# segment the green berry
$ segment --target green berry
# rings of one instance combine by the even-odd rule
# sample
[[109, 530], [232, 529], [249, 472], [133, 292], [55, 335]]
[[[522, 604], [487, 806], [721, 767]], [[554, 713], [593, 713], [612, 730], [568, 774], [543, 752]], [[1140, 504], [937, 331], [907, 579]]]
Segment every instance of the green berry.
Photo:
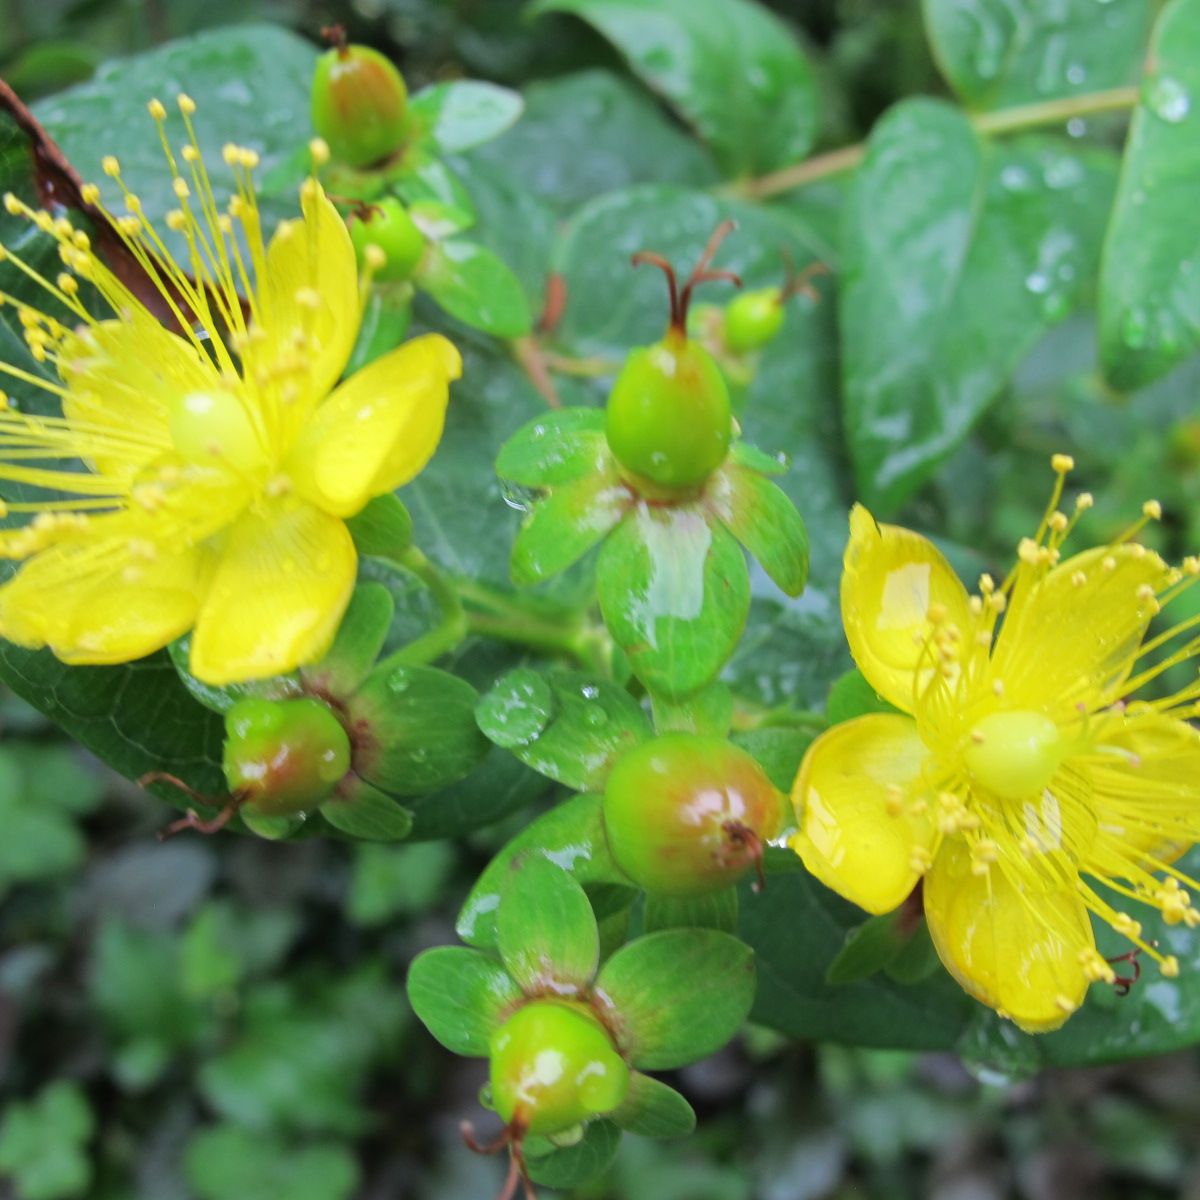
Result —
[[361, 216], [352, 214], [349, 223], [351, 238], [360, 262], [365, 260], [369, 247], [377, 247], [384, 255], [384, 265], [376, 270], [376, 278], [382, 281], [395, 282], [406, 280], [420, 261], [425, 250], [425, 239], [402, 203], [394, 197], [386, 197], [366, 208]]
[[609, 447], [620, 464], [635, 477], [668, 490], [685, 490], [699, 486], [725, 459], [733, 432], [729, 393], [719, 368], [705, 348], [673, 328], [661, 342], [634, 349], [628, 356], [608, 398], [606, 430]]
[[490, 1044], [490, 1081], [492, 1106], [504, 1122], [523, 1135], [545, 1136], [559, 1133], [613, 1111], [622, 1103], [629, 1089], [630, 1070], [601, 1022], [584, 1005], [556, 1000], [533, 1000], [516, 1011], [492, 1036]]
[[775, 338], [782, 327], [784, 319], [783, 293], [776, 286], [741, 294], [731, 301], [725, 311], [724, 337], [728, 349], [739, 354], [762, 348]]
[[383, 54], [364, 46], [346, 45], [330, 49], [318, 59], [314, 75], [312, 93], [312, 119], [315, 130], [327, 142], [333, 157], [353, 167], [367, 167], [388, 158], [403, 145], [407, 131], [407, 89], [401, 73]]
[[226, 713], [223, 763], [227, 784], [233, 794], [244, 798], [244, 805], [263, 816], [297, 815], [327, 800], [350, 767], [351, 749], [346, 729], [328, 706], [313, 698], [276, 701], [252, 697], [240, 700]]
[[613, 858], [632, 881], [649, 893], [667, 896], [698, 895], [732, 885], [761, 859], [763, 845], [780, 832], [784, 809], [782, 797], [753, 757], [722, 739], [672, 732], [647, 741], [621, 756], [608, 778], [603, 803], [605, 830]]

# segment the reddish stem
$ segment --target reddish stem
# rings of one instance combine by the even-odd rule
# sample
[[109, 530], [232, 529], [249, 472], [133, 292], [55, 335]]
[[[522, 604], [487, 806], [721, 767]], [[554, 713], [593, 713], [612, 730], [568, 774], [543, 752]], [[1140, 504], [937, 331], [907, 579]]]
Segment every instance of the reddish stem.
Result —
[[340, 23], [321, 27], [320, 33], [321, 39], [331, 48], [336, 50], [343, 59], [348, 56], [348, 42], [346, 28]]
[[1112, 985], [1116, 994], [1121, 997], [1127, 996], [1133, 987], [1139, 980], [1141, 975], [1140, 948], [1135, 947], [1123, 954], [1105, 960], [1111, 965], [1126, 963], [1132, 968], [1132, 975], [1127, 976], [1121, 975], [1116, 976]]
[[517, 1117], [489, 1142], [481, 1143], [477, 1140], [472, 1122], [464, 1120], [460, 1124], [460, 1133], [466, 1145], [475, 1153], [490, 1156], [508, 1148], [510, 1160], [505, 1182], [497, 1200], [513, 1200], [519, 1184], [523, 1189], [526, 1200], [538, 1200], [529, 1176], [521, 1147], [521, 1142], [525, 1132], [524, 1124]]
[[160, 842], [188, 829], [207, 835], [215, 834], [227, 825], [247, 798], [244, 794], [234, 793], [223, 805], [221, 800], [198, 792], [180, 778], [167, 772], [155, 771], [143, 775], [136, 781], [138, 786], [147, 787], [155, 783], [167, 783], [175, 787], [194, 801], [207, 807], [218, 807], [219, 811], [213, 818], [202, 818], [194, 808], [188, 808], [184, 817], [173, 822], [157, 833]]
[[680, 288], [674, 266], [663, 256], [651, 251], [639, 251], [633, 255], [631, 261], [634, 266], [645, 264], [656, 266], [667, 276], [670, 306], [669, 328], [686, 336], [687, 315], [694, 289], [705, 282], [726, 281], [742, 286], [742, 278], [730, 271], [710, 268], [711, 262], [724, 239], [737, 225], [732, 219], [727, 219], [718, 225], [709, 239], [695, 267]]

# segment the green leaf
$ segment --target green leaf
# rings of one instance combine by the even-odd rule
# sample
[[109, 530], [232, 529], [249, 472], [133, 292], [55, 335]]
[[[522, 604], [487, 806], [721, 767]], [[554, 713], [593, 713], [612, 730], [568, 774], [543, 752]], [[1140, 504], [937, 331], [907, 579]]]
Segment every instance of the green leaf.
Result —
[[848, 932], [842, 947], [825, 972], [825, 982], [834, 987], [866, 979], [889, 966], [899, 955], [908, 943], [895, 912], [873, 917]]
[[522, 1001], [521, 989], [501, 964], [476, 950], [453, 946], [430, 949], [418, 955], [409, 968], [406, 984], [409, 1001], [417, 1015], [435, 1039], [452, 1052], [466, 1056], [487, 1057], [491, 1034]]
[[[667, 97], [708, 144], [728, 177], [768, 171], [805, 157], [814, 142], [817, 122], [817, 101], [814, 75], [790, 28], [762, 6], [747, 0], [657, 0], [652, 6], [633, 0], [534, 0], [532, 13], [569, 12], [589, 22], [617, 46], [644, 82]], [[727, 86], [730, 79], [742, 81], [736, 89]]]
[[464, 903], [458, 917], [456, 929], [460, 938], [471, 945], [488, 948], [496, 946], [496, 914], [514, 858], [530, 851], [536, 851], [571, 873], [582, 884], [620, 884], [628, 886], [628, 881], [612, 860], [605, 836], [601, 813], [601, 796], [585, 794], [567, 800], [546, 812], [505, 845], [480, 876]]
[[1099, 306], [1101, 359], [1106, 376], [1118, 387], [1133, 390], [1161, 376], [1200, 347], [1200, 279], [1195, 268], [1200, 252], [1200, 214], [1194, 201], [1200, 172], [1200, 4], [1195, 0], [1176, 0], [1164, 8], [1155, 29], [1147, 76], [1130, 129], [1117, 197], [1104, 247]]
[[353, 925], [370, 928], [385, 925], [396, 918], [418, 915], [438, 904], [448, 889], [457, 861], [456, 848], [449, 842], [430, 842], [399, 847], [365, 844], [358, 848], [346, 900], [346, 915]]
[[225, 1124], [201, 1130], [189, 1140], [184, 1158], [184, 1174], [200, 1200], [226, 1200], [235, 1195], [241, 1200], [272, 1200], [285, 1195], [291, 1200], [348, 1200], [359, 1185], [359, 1169], [354, 1155], [347, 1145], [330, 1142], [292, 1143], [272, 1134]]
[[750, 599], [748, 572], [741, 549], [721, 525], [711, 525], [692, 507], [652, 507], [642, 502], [605, 542], [597, 567], [597, 591], [601, 610], [611, 635], [628, 657], [633, 671], [647, 687], [671, 697], [686, 695], [712, 681], [736, 646], [745, 622]]
[[492, 251], [472, 242], [455, 239], [430, 245], [414, 277], [414, 281], [448, 314], [467, 325], [497, 337], [514, 338], [529, 333], [532, 323], [528, 302], [517, 278], [509, 267]]
[[411, 544], [413, 533], [412, 518], [398, 497], [391, 493], [374, 498], [359, 512], [346, 522], [360, 554], [394, 559]]
[[436, 84], [421, 90], [409, 99], [408, 117], [423, 142], [428, 141], [436, 153], [445, 155], [462, 151], [497, 137], [517, 121], [521, 114], [524, 103], [518, 93], [491, 83], [468, 80], [459, 80]]
[[807, 581], [809, 561], [808, 534], [802, 517], [785, 492], [757, 471], [728, 463], [716, 472], [706, 491], [706, 504], [757, 561], [780, 589], [790, 596], [800, 595]]
[[688, 1064], [715, 1052], [733, 1037], [750, 1011], [755, 989], [754, 952], [736, 938], [715, 930], [681, 929], [649, 934], [627, 944], [602, 966], [594, 987], [594, 996], [604, 1004], [608, 1019], [632, 1065], [642, 1069], [670, 1069]]
[[605, 470], [557, 487], [533, 504], [513, 545], [510, 563], [511, 576], [515, 584], [526, 586], [541, 582], [567, 569], [595, 547], [627, 514], [635, 501], [610, 462]]
[[1137, 79], [1154, 8], [1140, 0], [1108, 0], [1099, 12], [1095, 0], [1063, 0], [1054, 4], [1011, 5], [1003, 0], [923, 0], [922, 7], [930, 42], [939, 67], [958, 95], [971, 107], [987, 109], [1038, 102], [1117, 87]]
[[694, 733], [707, 736], [724, 737], [729, 731], [733, 719], [734, 697], [726, 685], [718, 680], [677, 701], [655, 694], [651, 698], [655, 729], [659, 733], [674, 731]]
[[737, 888], [730, 887], [698, 896], [683, 898], [646, 895], [643, 916], [643, 930], [646, 934], [668, 929], [689, 928], [708, 928], [731, 934], [736, 933], [738, 914]]
[[301, 675], [309, 689], [337, 697], [345, 696], [354, 691], [366, 678], [381, 652], [390, 630], [396, 607], [390, 591], [380, 583], [366, 582], [357, 585], [332, 645], [320, 662], [302, 669]]
[[960, 442], [1044, 331], [1079, 304], [1095, 270], [1114, 177], [1112, 156], [1103, 151], [1082, 151], [1044, 138], [997, 146], [981, 141], [962, 113], [934, 100], [912, 99], [898, 105], [876, 126], [850, 192], [840, 304], [844, 335], [842, 349], [845, 419], [860, 494], [883, 515], [894, 510]]
[[0, 896], [11, 886], [67, 873], [83, 864], [86, 856], [86, 841], [70, 815], [70, 799], [65, 797], [66, 803], [35, 794], [31, 781], [38, 778], [36, 759], [24, 769], [13, 747], [0, 752], [0, 825], [4, 830], [4, 836], [0, 841]]
[[256, 177], [268, 218], [291, 213], [298, 207], [297, 189], [307, 171], [307, 156], [303, 151], [311, 131], [310, 89], [317, 52], [312, 43], [276, 26], [248, 24], [212, 30], [168, 43], [145, 53], [107, 62], [89, 82], [38, 103], [35, 113], [85, 180], [95, 180], [112, 212], [123, 212], [122, 192], [101, 170], [101, 157], [111, 152], [120, 158], [124, 183], [140, 197], [146, 214], [157, 219], [179, 205], [154, 125], [146, 111], [147, 99], [158, 96], [169, 109], [168, 134], [175, 148], [186, 138], [174, 103], [182, 85], [198, 102], [195, 124], [199, 145], [220, 192], [232, 193], [234, 184], [221, 159], [222, 146], [230, 141], [251, 148], [261, 155]]
[[900, 986], [881, 976], [831, 989], [824, 981], [824, 975], [843, 947], [847, 933], [863, 922], [863, 913], [809, 876], [791, 850], [767, 851], [767, 886], [761, 894], [742, 889], [739, 934], [754, 949], [759, 967], [759, 982], [751, 1019], [792, 1037], [898, 1049], [944, 1049], [956, 1043], [975, 1004], [943, 970], [919, 986]]
[[769, 726], [757, 729], [735, 732], [731, 738], [734, 744], [747, 751], [757, 760], [773, 783], [786, 795], [790, 793], [803, 756], [818, 732], [811, 724]]
[[648, 1138], [665, 1139], [689, 1136], [695, 1130], [696, 1116], [689, 1102], [674, 1089], [651, 1077], [636, 1071], [631, 1074], [629, 1091], [626, 1100], [612, 1116], [613, 1121], [626, 1132]]
[[596, 919], [582, 887], [566, 871], [535, 851], [512, 860], [497, 915], [497, 944], [505, 968], [525, 993], [533, 995], [551, 993], [561, 996], [567, 988], [581, 994], [591, 982], [599, 962], [599, 938]]
[[504, 675], [480, 701], [475, 711], [481, 731], [493, 742], [512, 751], [524, 763], [545, 776], [580, 791], [601, 789], [613, 763], [619, 755], [651, 734], [650, 724], [638, 703], [623, 687], [576, 672], [553, 672], [544, 676], [524, 667]]
[[536, 1144], [531, 1148], [527, 1147], [527, 1170], [532, 1181], [543, 1186], [558, 1189], [574, 1189], [602, 1174], [611, 1164], [621, 1137], [620, 1129], [611, 1121], [601, 1119], [588, 1124], [581, 1140], [573, 1145], [554, 1149], [540, 1155], [533, 1153], [551, 1143]]
[[856, 667], [840, 676], [831, 687], [826, 706], [826, 714], [831, 726], [871, 713], [892, 713], [900, 711], [879, 695]]
[[357, 839], [386, 842], [403, 840], [412, 832], [413, 822], [412, 813], [390, 796], [361, 780], [353, 780], [336, 795], [320, 806], [320, 814], [335, 828]]
[[[511, 171], [536, 195], [565, 216], [596, 195], [639, 182], [668, 182], [699, 186], [716, 182], [716, 173], [705, 151], [637, 85], [604, 70], [592, 69], [532, 83], [524, 90], [526, 109], [519, 123], [501, 138], [472, 155]], [[588, 148], [585, 153], [562, 153], [565, 146]]]
[[496, 461], [496, 473], [502, 479], [533, 488], [555, 486], [572, 482], [590, 474], [607, 470], [612, 462], [605, 436], [605, 414], [603, 409], [565, 408], [539, 415], [519, 428], [502, 446]]
[[29, 1103], [8, 1103], [0, 1130], [0, 1175], [14, 1182], [19, 1200], [65, 1200], [85, 1194], [92, 1180], [92, 1168], [85, 1147], [93, 1133], [94, 1119], [85, 1094], [76, 1083], [63, 1080], [45, 1086]]
[[356, 731], [354, 770], [368, 782], [398, 796], [425, 795], [465, 776], [477, 765], [488, 748], [474, 721], [475, 691], [465, 680], [431, 667], [389, 666], [385, 662], [376, 668], [346, 704], [348, 722]]

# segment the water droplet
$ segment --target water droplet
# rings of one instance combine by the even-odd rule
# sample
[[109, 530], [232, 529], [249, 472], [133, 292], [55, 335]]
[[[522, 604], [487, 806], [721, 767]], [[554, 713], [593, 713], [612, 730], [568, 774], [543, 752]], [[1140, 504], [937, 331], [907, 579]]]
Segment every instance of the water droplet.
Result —
[[1020, 166], [1010, 164], [1001, 170], [1000, 179], [1001, 185], [1010, 192], [1027, 192], [1033, 187], [1033, 180], [1029, 173]]
[[388, 688], [394, 694], [402, 694], [407, 691], [411, 684], [411, 678], [407, 670], [401, 669], [392, 673], [388, 680]]
[[1150, 323], [1146, 313], [1143, 309], [1133, 308], [1126, 314], [1122, 327], [1123, 340], [1128, 347], [1135, 349], [1139, 349], [1145, 346], [1148, 340]]
[[1087, 132], [1087, 122], [1081, 118], [1076, 117], [1069, 120], [1066, 127], [1068, 135], [1073, 138], [1083, 138]]
[[536, 490], [532, 489], [506, 481], [501, 482], [501, 494], [505, 504], [517, 511], [525, 513], [531, 511], [538, 494]]
[[1043, 169], [1043, 178], [1046, 186], [1054, 190], [1060, 190], [1080, 184], [1085, 179], [1085, 171], [1079, 160], [1064, 155], [1050, 160]]
[[1172, 77], [1164, 76], [1147, 82], [1143, 95], [1143, 102], [1156, 116], [1170, 124], [1178, 124], [1188, 115], [1190, 108], [1190, 96], [1184, 85]]
[[1040, 272], [1034, 272], [1027, 275], [1024, 282], [1027, 289], [1034, 294], [1043, 294], [1047, 292], [1050, 286], [1050, 280], [1046, 275]]
[[583, 685], [580, 690], [582, 695], [585, 699], [594, 700], [598, 698], [599, 694], [599, 688], [594, 685]]
[[1040, 1052], [1034, 1038], [1022, 1032], [1010, 1022], [1002, 1019], [989, 1009], [981, 1007], [957, 1042], [955, 1049], [968, 1072], [981, 1083], [993, 1086], [1001, 1086], [1028, 1078], [1036, 1073], [1040, 1065]]
[[1082, 84], [1086, 78], [1086, 70], [1082, 63], [1072, 63], [1066, 69], [1065, 76], [1068, 83], [1076, 86]]
[[586, 723], [593, 728], [600, 728], [607, 724], [608, 720], [608, 716], [604, 709], [598, 704], [589, 704], [585, 710], [584, 715]]
[[410, 756], [413, 762], [418, 763], [424, 763], [428, 758], [428, 751], [423, 747], [416, 747], [411, 751]]

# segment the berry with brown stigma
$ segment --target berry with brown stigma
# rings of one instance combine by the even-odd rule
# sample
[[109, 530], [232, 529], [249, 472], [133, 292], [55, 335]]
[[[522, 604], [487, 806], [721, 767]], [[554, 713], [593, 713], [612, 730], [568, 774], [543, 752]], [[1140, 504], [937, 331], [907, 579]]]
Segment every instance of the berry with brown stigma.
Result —
[[607, 780], [602, 808], [609, 847], [618, 866], [639, 886], [651, 894], [667, 896], [699, 895], [735, 884], [751, 867], [760, 868], [764, 844], [779, 833], [784, 813], [783, 798], [753, 757], [723, 739], [673, 732], [648, 740], [621, 757]]
[[405, 207], [396, 197], [386, 197], [350, 214], [348, 227], [360, 264], [366, 266], [373, 255], [379, 265], [373, 262], [375, 279], [385, 282], [399, 282], [409, 278], [424, 254], [425, 239]]

